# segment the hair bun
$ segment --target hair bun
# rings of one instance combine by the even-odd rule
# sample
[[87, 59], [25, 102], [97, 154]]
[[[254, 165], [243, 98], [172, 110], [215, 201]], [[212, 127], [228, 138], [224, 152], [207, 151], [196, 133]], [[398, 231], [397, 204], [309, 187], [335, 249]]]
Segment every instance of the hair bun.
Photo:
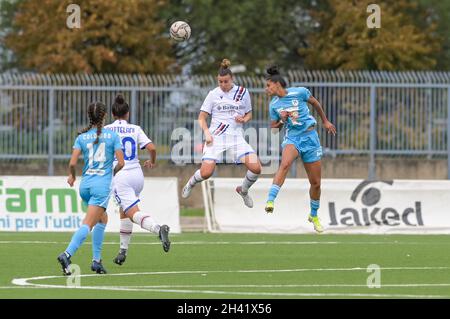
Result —
[[266, 71], [269, 75], [279, 75], [280, 73], [278, 69], [278, 66], [274, 65], [269, 67], [268, 67]]
[[120, 94], [118, 94], [115, 99], [115, 102], [118, 104], [124, 104], [125, 100], [123, 96]]
[[230, 60], [227, 59], [223, 59], [221, 63], [221, 67], [222, 69], [226, 69], [230, 67], [231, 65], [231, 64]]

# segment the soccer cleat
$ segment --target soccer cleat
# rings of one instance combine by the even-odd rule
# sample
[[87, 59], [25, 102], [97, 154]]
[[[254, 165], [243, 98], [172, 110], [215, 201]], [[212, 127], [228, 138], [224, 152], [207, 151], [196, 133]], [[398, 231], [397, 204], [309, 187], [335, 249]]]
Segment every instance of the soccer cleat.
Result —
[[273, 213], [274, 207], [274, 202], [272, 201], [268, 201], [267, 200], [265, 209], [266, 213]]
[[69, 276], [67, 275], [71, 275], [71, 273], [69, 269], [69, 265], [71, 264], [70, 258], [63, 252], [57, 258], [57, 260], [60, 264], [62, 266], [63, 274]]
[[236, 186], [236, 192], [243, 198], [244, 202], [244, 203], [247, 207], [252, 208], [253, 206], [253, 202], [252, 198], [247, 194], [249, 193], [243, 193], [242, 190], [242, 186], [238, 186], [237, 188]]
[[186, 185], [184, 187], [182, 191], [182, 197], [184, 198], [188, 198], [190, 196], [192, 189], [192, 187], [189, 181], [188, 181]]
[[107, 272], [103, 265], [102, 264], [101, 260], [99, 261], [93, 260], [91, 266], [91, 270], [94, 271], [98, 274], [106, 274]]
[[168, 238], [170, 228], [166, 225], [162, 225], [160, 228], [159, 233], [159, 239], [160, 239], [162, 243], [163, 249], [166, 252], [168, 252], [170, 248], [170, 244], [169, 237]]
[[313, 223], [315, 231], [319, 233], [321, 233], [323, 232], [323, 228], [321, 224], [320, 223], [319, 218], [316, 216], [314, 217], [310, 215], [308, 218], [308, 221], [312, 223]]
[[125, 262], [127, 253], [127, 250], [125, 249], [120, 249], [120, 250], [118, 254], [113, 260], [113, 262], [119, 265], [121, 265]]

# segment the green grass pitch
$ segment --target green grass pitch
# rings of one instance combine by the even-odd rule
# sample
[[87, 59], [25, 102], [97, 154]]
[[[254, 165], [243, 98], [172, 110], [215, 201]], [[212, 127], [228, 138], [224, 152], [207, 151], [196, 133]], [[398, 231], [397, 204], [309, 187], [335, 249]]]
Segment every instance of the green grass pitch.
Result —
[[228, 234], [194, 233], [175, 234], [171, 236], [172, 245], [169, 253], [164, 252], [156, 235], [134, 234], [126, 263], [120, 267], [111, 261], [118, 250], [119, 234], [106, 234], [102, 261], [108, 271], [108, 275], [96, 275], [90, 270], [91, 252], [90, 236], [72, 259], [73, 263], [81, 267], [80, 286], [68, 286], [67, 282], [74, 284], [77, 278], [63, 277], [60, 267], [56, 260], [57, 255], [64, 250], [71, 237], [72, 233], [20, 233], [0, 232], [0, 298], [156, 298], [181, 299], [202, 298], [206, 299], [249, 298], [275, 299], [284, 298], [450, 298], [450, 236], [428, 235], [335, 235]]

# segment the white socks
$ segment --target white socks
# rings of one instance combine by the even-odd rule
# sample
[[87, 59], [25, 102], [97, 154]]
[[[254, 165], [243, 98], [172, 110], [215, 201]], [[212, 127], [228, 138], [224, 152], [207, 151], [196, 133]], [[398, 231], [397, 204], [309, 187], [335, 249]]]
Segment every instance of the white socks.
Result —
[[191, 186], [192, 187], [204, 180], [201, 176], [199, 168], [189, 180], [189, 183]]
[[256, 174], [250, 171], [247, 171], [246, 175], [244, 178], [242, 185], [242, 193], [246, 194], [251, 186], [255, 183], [258, 178], [259, 174]]
[[138, 211], [133, 216], [133, 222], [139, 225], [140, 227], [156, 234], [159, 234], [160, 226], [156, 222], [151, 216]]
[[132, 231], [133, 227], [133, 223], [129, 218], [125, 218], [120, 220], [120, 249], [128, 249], [129, 243], [131, 239]]

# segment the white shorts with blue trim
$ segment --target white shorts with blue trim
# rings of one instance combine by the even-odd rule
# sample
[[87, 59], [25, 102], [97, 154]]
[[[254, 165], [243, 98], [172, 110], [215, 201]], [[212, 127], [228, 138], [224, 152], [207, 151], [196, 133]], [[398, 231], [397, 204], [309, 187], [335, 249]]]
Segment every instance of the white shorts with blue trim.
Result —
[[246, 142], [242, 135], [222, 134], [224, 135], [214, 136], [213, 134], [213, 141], [212, 145], [208, 145], [204, 144], [203, 151], [202, 161], [207, 160], [212, 160], [221, 163], [232, 163], [239, 164], [242, 158], [247, 155], [255, 152], [251, 146]]
[[139, 196], [143, 189], [144, 183], [144, 176], [141, 168], [138, 167], [133, 169], [127, 169], [119, 171], [113, 179], [113, 194], [116, 201], [119, 205], [123, 211], [125, 213], [140, 202]]

